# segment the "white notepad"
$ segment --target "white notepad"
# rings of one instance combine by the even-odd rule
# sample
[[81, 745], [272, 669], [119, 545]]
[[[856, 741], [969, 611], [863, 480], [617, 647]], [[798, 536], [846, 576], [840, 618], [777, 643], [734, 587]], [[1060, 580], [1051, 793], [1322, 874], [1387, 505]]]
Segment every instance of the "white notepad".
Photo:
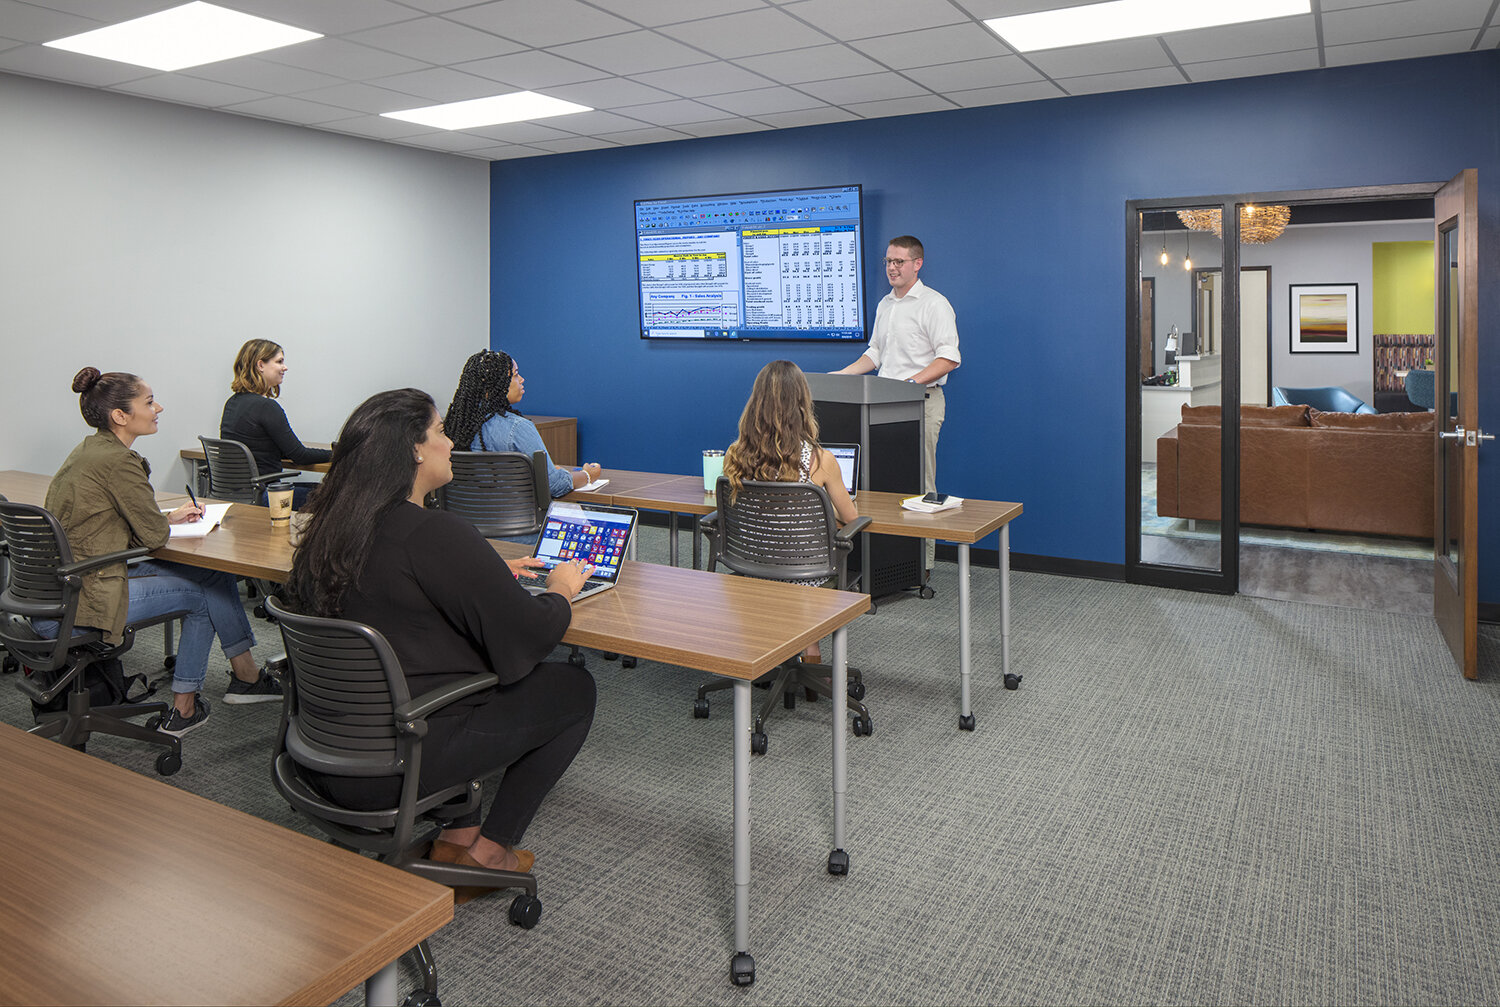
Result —
[[[199, 521], [170, 525], [170, 534], [171, 538], [195, 538], [204, 537], [221, 523], [231, 504], [227, 503], [211, 503], [204, 505], [204, 515]], [[163, 510], [164, 515], [172, 512], [168, 510]]]

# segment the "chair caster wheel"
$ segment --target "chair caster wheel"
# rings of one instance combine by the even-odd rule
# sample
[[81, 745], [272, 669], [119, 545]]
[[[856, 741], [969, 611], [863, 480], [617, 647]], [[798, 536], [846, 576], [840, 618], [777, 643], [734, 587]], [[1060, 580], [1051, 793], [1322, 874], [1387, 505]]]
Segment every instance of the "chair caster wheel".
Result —
[[441, 1001], [435, 993], [430, 993], [425, 990], [417, 990], [408, 995], [402, 1002], [402, 1007], [441, 1007]]
[[783, 700], [784, 708], [788, 710], [795, 710], [797, 699], [794, 692], [789, 690], [783, 693]]
[[856, 716], [852, 722], [852, 727], [854, 735], [859, 736], [869, 736], [872, 732], [873, 728], [872, 719], [868, 716]]
[[1015, 673], [1006, 673], [1003, 678], [1003, 683], [1006, 690], [1014, 691], [1018, 689], [1023, 676]]
[[174, 668], [177, 660], [177, 655], [173, 654], [174, 655], [169, 655], [164, 658], [164, 666], [166, 669], [170, 669]]
[[567, 660], [570, 665], [581, 668], [586, 666], [584, 655], [580, 652], [576, 652], [569, 655]]
[[509, 909], [510, 922], [525, 929], [531, 929], [537, 925], [542, 913], [542, 905], [540, 900], [533, 896], [523, 894], [517, 896], [512, 902]]
[[830, 852], [828, 860], [827, 870], [830, 875], [841, 876], [847, 875], [849, 868], [849, 857], [846, 851], [840, 848]]
[[750, 745], [752, 754], [758, 755], [762, 755], [766, 754], [768, 743], [768, 738], [766, 733], [762, 731], [755, 731], [751, 733], [751, 741]]
[[860, 701], [866, 696], [866, 687], [862, 681], [853, 681], [848, 684], [847, 689], [847, 693], [850, 698], [856, 701]]
[[155, 768], [159, 775], [164, 776], [174, 775], [180, 770], [182, 763], [180, 753], [167, 751], [159, 755], [155, 762]]
[[149, 730], [155, 730], [159, 728], [163, 718], [159, 715], [153, 715], [145, 722], [144, 726]]
[[935, 597], [935, 591], [929, 586], [925, 584], [919, 588], [919, 597], [924, 600], [929, 600]]
[[608, 661], [613, 661], [619, 659], [620, 655], [615, 652], [609, 652], [601, 652], [601, 656]]
[[638, 659], [633, 656], [623, 656], [620, 660], [622, 669], [632, 669], [637, 667], [638, 663]]
[[976, 721], [974, 715], [970, 714], [966, 715], [961, 715], [959, 719], [959, 724], [960, 730], [969, 731], [974, 731], [976, 726]]
[[253, 609], [253, 614], [257, 617], [264, 620], [269, 618], [268, 613], [264, 605], [265, 604], [257, 603]]
[[807, 702], [817, 702], [819, 698], [819, 694], [815, 689], [808, 687], [804, 687], [804, 696]]
[[738, 952], [732, 958], [730, 971], [732, 983], [737, 986], [747, 986], [753, 984], [755, 980], [755, 966], [753, 957], [745, 952]]
[[697, 698], [693, 704], [693, 715], [695, 719], [707, 719], [710, 715], [710, 701], [706, 698]]
[[17, 659], [11, 656], [6, 656], [3, 660], [3, 668], [0, 668], [0, 673], [9, 674], [16, 673], [19, 669], [19, 663]]

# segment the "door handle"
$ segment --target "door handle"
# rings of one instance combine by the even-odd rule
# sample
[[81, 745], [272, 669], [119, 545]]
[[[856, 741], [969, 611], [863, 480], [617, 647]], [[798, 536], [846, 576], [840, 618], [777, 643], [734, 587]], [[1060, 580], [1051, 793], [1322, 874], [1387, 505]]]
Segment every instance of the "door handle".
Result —
[[1471, 435], [1473, 442], [1481, 443], [1487, 441], [1492, 441], [1496, 438], [1494, 434], [1487, 434], [1480, 430], [1475, 430]]
[[1466, 432], [1464, 427], [1458, 426], [1452, 432], [1442, 431], [1438, 433], [1439, 438], [1443, 440], [1454, 440], [1463, 441], [1465, 437]]

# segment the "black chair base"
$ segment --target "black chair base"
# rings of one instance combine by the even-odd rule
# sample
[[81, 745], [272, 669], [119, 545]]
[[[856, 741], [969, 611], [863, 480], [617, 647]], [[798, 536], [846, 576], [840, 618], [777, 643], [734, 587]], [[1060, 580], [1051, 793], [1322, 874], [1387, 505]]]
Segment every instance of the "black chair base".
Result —
[[[757, 681], [756, 685], [769, 684], [769, 691], [755, 717], [752, 732], [751, 746], [753, 754], [765, 754], [768, 746], [765, 725], [779, 699], [787, 709], [795, 709], [798, 688], [809, 701], [816, 701], [819, 697], [832, 699], [832, 666], [825, 664], [807, 664], [795, 658], [784, 663], [780, 668]], [[847, 694], [844, 698], [847, 710], [855, 714], [852, 728], [856, 736], [866, 736], [872, 733], [873, 721], [861, 700], [866, 692], [861, 672], [853, 667], [847, 669]], [[728, 679], [719, 679], [699, 687], [693, 709], [695, 718], [705, 718], [710, 715], [709, 693], [730, 688], [735, 683]]]
[[[67, 746], [82, 749], [94, 733], [144, 742], [166, 748], [156, 759], [156, 769], [160, 775], [172, 775], [181, 768], [181, 742], [178, 737], [160, 732], [155, 728], [168, 709], [165, 702], [140, 703], [93, 708], [86, 692], [74, 690], [68, 693], [68, 707], [66, 711], [40, 714], [38, 725], [29, 732], [40, 737], [54, 739]], [[150, 714], [153, 718], [144, 725], [132, 723], [127, 718]]]

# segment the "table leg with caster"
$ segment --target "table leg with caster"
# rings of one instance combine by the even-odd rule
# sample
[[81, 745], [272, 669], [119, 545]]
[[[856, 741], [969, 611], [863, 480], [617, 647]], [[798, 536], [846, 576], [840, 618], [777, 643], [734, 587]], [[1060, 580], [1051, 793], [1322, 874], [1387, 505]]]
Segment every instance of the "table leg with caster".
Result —
[[847, 627], [842, 627], [834, 632], [831, 692], [836, 701], [832, 703], [833, 849], [829, 856], [827, 870], [832, 875], [846, 875], [849, 868], [849, 858], [845, 848], [845, 799], [847, 788], [847, 733], [845, 704], [838, 699], [847, 693]]
[[970, 607], [970, 546], [966, 542], [957, 545], [959, 572], [959, 625], [960, 647], [961, 714], [959, 724], [961, 730], [973, 731], [977, 723], [971, 711], [970, 676], [971, 672]]
[[748, 950], [750, 865], [749, 816], [751, 693], [751, 681], [735, 680], [733, 685], [734, 701], [733, 726], [733, 857], [735, 930], [734, 935], [735, 953], [731, 962], [731, 981], [735, 986], [751, 985], [755, 980], [754, 960]]

